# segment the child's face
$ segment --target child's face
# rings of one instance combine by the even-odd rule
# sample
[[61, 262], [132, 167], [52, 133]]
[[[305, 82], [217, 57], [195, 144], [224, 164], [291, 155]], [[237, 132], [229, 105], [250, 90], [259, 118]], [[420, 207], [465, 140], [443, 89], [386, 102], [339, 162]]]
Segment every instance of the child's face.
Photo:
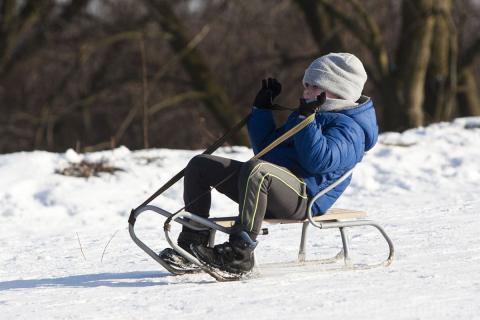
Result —
[[303, 98], [307, 100], [316, 99], [316, 97], [320, 95], [323, 92], [325, 92], [327, 98], [332, 98], [334, 99], [339, 98], [336, 95], [324, 90], [316, 85], [312, 85], [308, 83], [304, 83], [303, 86], [304, 87], [303, 94]]
[[314, 99], [324, 91], [324, 90], [319, 87], [316, 85], [312, 85], [308, 83], [304, 83], [303, 85], [304, 87], [303, 94], [303, 98], [307, 100]]

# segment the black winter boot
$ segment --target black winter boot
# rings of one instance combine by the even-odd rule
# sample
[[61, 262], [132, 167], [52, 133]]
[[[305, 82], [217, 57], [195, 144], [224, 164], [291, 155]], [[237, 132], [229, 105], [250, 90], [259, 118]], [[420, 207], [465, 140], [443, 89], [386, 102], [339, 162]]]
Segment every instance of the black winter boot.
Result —
[[195, 246], [192, 246], [193, 253], [201, 262], [210, 267], [216, 268], [227, 272], [240, 275], [248, 273], [254, 268], [254, 252], [257, 242], [251, 240], [245, 232], [241, 234], [230, 237], [230, 241], [211, 248], [199, 245]]
[[[183, 249], [189, 253], [193, 254], [191, 250], [191, 245], [195, 245], [206, 246], [208, 243], [209, 235], [209, 231], [197, 231], [190, 229], [184, 226], [177, 240], [178, 245]], [[159, 253], [159, 257], [164, 261], [176, 268], [188, 271], [193, 271], [201, 269], [196, 265], [192, 263], [181, 255], [171, 248], [166, 248]]]
[[183, 227], [181, 232], [177, 240], [178, 245], [183, 249], [192, 254], [190, 247], [192, 245], [202, 245], [207, 246], [209, 238], [210, 233], [208, 230], [200, 231], [193, 230], [186, 227]]

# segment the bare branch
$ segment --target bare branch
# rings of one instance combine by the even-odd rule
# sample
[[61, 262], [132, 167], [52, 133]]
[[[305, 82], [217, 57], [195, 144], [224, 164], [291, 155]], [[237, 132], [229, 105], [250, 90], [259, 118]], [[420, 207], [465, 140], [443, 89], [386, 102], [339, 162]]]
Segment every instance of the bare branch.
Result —
[[185, 101], [201, 99], [205, 97], [207, 95], [203, 92], [195, 91], [188, 91], [190, 92], [185, 92], [174, 96], [160, 102], [154, 105], [149, 108], [149, 115], [153, 115], [162, 110]]
[[163, 76], [170, 68], [176, 62], [180, 60], [192, 50], [197, 47], [200, 42], [209, 34], [210, 28], [208, 25], [205, 25], [189, 42], [183, 51], [171, 58], [169, 61], [165, 62], [161, 69], [157, 71], [152, 80], [152, 82], [155, 82]]
[[357, 0], [347, 0], [361, 16], [367, 28], [366, 32], [362, 25], [357, 22], [357, 19], [350, 17], [336, 7], [327, 0], [318, 0], [330, 14], [340, 21], [364, 46], [368, 50], [369, 50], [374, 58], [376, 69], [378, 70], [379, 76], [375, 76], [377, 79], [386, 76], [389, 71], [389, 61], [387, 51], [378, 26], [371, 16]]
[[360, 4], [358, 0], [347, 0], [354, 8], [356, 12], [358, 12], [364, 21], [370, 36], [369, 46], [371, 47], [374, 56], [376, 61], [377, 67], [380, 72], [382, 77], [388, 74], [389, 70], [389, 61], [386, 47], [378, 25], [371, 15], [365, 10], [364, 6]]
[[369, 45], [369, 38], [367, 37], [367, 33], [363, 30], [362, 26], [357, 22], [357, 20], [350, 17], [337, 8], [327, 0], [318, 0], [331, 15], [338, 20], [354, 34], [358, 39], [361, 42], [365, 45]]
[[100, 262], [103, 262], [103, 258], [105, 253], [106, 253], [106, 250], [108, 246], [112, 240], [118, 232], [120, 230], [116, 230], [112, 235], [109, 240], [105, 246], [105, 247], [102, 253], [101, 260]]
[[81, 57], [82, 63], [85, 63], [95, 51], [104, 47], [110, 46], [118, 42], [135, 40], [136, 41], [142, 37], [142, 32], [134, 30], [132, 31], [123, 31], [103, 38], [98, 40], [83, 44], [80, 49], [81, 53]]
[[[64, 5], [60, 14], [55, 16], [50, 19], [49, 16], [52, 15], [53, 9], [57, 4], [51, 0], [28, 0], [22, 9], [19, 14], [11, 24], [6, 35], [3, 35], [4, 40], [0, 36], [0, 73], [5, 73], [12, 67], [14, 63], [17, 64], [29, 56], [40, 50], [47, 41], [45, 35], [48, 30], [56, 30], [66, 23], [71, 23], [73, 16], [86, 7], [90, 0], [72, 0], [68, 5]], [[24, 37], [29, 34], [26, 41], [18, 41], [20, 36]], [[6, 42], [2, 49], [2, 40]], [[40, 22], [43, 22], [42, 27], [38, 27]]]
[[141, 66], [142, 74], [142, 85], [143, 119], [143, 128], [144, 148], [149, 148], [148, 123], [148, 118], [149, 114], [148, 109], [148, 99], [149, 93], [147, 74], [145, 44], [145, 40], [142, 34], [139, 45], [141, 54], [142, 68]]
[[[190, 41], [181, 20], [175, 14], [169, 1], [159, 0], [160, 1], [148, 0], [142, 0], [148, 7], [162, 29], [170, 35], [167, 40], [174, 52], [178, 55], [186, 50], [189, 52], [180, 58], [180, 60], [184, 69], [188, 74], [192, 81], [192, 86], [197, 90], [207, 93], [206, 97], [202, 100], [204, 104], [216, 120], [222, 127], [227, 129], [235, 125], [239, 117], [232, 107], [225, 90], [217, 84], [202, 54], [195, 48], [189, 50], [189, 45]], [[244, 145], [248, 144], [248, 138], [245, 131], [240, 131], [234, 138], [234, 142], [240, 144]]]
[[333, 26], [332, 19], [326, 14], [325, 10], [320, 10], [319, 3], [317, 0], [293, 0], [302, 11], [311, 33], [319, 50], [326, 52], [338, 51], [339, 49], [343, 48], [343, 44], [342, 39], [337, 32], [332, 31]]
[[87, 260], [87, 259], [84, 253], [80, 240], [78, 233], [77, 231], [76, 233], [78, 242], [80, 250], [85, 261]]

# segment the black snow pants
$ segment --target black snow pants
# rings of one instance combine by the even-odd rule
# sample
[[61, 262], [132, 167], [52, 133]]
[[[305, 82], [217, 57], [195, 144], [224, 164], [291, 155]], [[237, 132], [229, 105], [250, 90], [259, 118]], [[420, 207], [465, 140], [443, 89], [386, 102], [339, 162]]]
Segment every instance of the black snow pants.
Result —
[[[210, 155], [198, 155], [191, 160], [185, 169], [184, 188], [184, 199], [187, 211], [205, 218], [209, 217], [209, 212], [211, 204], [211, 195], [208, 191], [203, 197], [198, 197], [215, 185], [218, 191], [239, 204], [239, 214], [235, 226], [239, 231], [243, 230], [248, 232], [253, 239], [258, 235], [264, 218], [287, 219], [305, 219], [308, 201], [305, 183], [286, 168], [259, 160], [253, 160], [246, 162], [242, 162], [226, 158]], [[217, 184], [230, 174], [234, 176], [217, 186]]]

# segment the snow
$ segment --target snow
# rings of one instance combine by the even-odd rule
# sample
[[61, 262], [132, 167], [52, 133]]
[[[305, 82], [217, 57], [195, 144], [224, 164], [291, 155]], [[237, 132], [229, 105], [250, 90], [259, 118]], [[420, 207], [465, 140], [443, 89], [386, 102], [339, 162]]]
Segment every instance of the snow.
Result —
[[[201, 151], [170, 150], [164, 149], [131, 151], [124, 147], [108, 151], [80, 155], [71, 149], [62, 154], [35, 151], [0, 155], [0, 313], [2, 319], [205, 319], [297, 319], [340, 318], [373, 319], [475, 319], [480, 312], [480, 199], [480, 118], [466, 118], [398, 133], [384, 133], [375, 147], [355, 169], [353, 182], [335, 206], [368, 211], [369, 217], [383, 226], [395, 244], [396, 256], [391, 266], [359, 271], [348, 271], [309, 266], [275, 270], [264, 269], [262, 276], [240, 282], [218, 283], [206, 274], [172, 276], [136, 246], [129, 237], [127, 223], [129, 212], [185, 166], [190, 158]], [[260, 268], [274, 262], [287, 262], [295, 260], [300, 238], [300, 225], [270, 226], [270, 235], [261, 237], [256, 253]], [[359, 263], [377, 263], [386, 257], [387, 247], [373, 228], [352, 229], [352, 258]], [[341, 245], [338, 230], [310, 230], [307, 257], [312, 259], [336, 255]], [[141, 239], [158, 251], [166, 246], [162, 228], [164, 219], [153, 213], [144, 213], [136, 222], [136, 232]], [[123, 171], [87, 178], [67, 177], [54, 172], [82, 161], [105, 161]], [[182, 183], [178, 183], [152, 203], [165, 209], [174, 211], [182, 206]], [[214, 191], [212, 213], [218, 216], [235, 214], [236, 204]], [[219, 150], [216, 154], [245, 161], [252, 156], [251, 150], [243, 147], [229, 147]]]

